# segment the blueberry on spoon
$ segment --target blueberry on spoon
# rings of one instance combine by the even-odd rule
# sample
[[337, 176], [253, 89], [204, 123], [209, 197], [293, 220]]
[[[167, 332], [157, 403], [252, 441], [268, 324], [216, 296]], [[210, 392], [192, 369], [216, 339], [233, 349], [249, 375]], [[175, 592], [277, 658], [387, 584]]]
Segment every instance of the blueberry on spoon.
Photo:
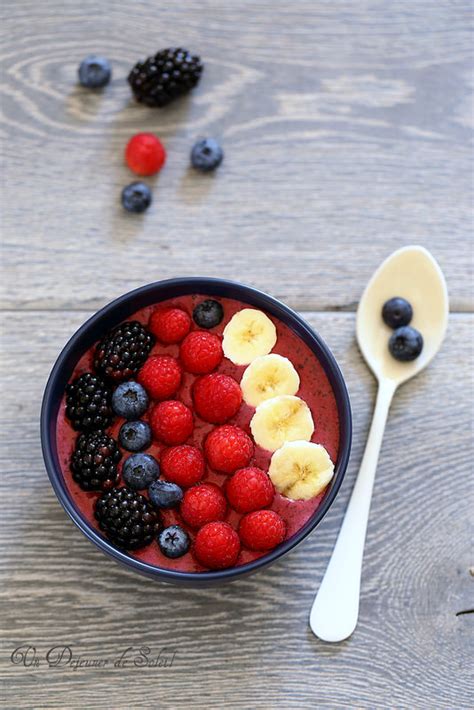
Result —
[[382, 317], [385, 323], [390, 327], [394, 329], [398, 328], [402, 326], [407, 326], [411, 321], [413, 314], [412, 306], [407, 300], [400, 297], [394, 297], [385, 302], [382, 311]]
[[411, 326], [404, 326], [396, 329], [389, 339], [389, 351], [395, 359], [406, 362], [415, 360], [420, 354], [423, 348], [423, 338], [420, 332]]

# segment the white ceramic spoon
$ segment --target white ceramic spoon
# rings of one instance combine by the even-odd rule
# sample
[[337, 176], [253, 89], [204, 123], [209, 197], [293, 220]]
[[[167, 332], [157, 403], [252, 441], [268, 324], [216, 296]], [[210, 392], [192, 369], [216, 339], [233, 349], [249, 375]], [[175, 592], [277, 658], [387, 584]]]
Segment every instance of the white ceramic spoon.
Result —
[[[361, 466], [331, 560], [312, 607], [310, 618], [311, 629], [321, 640], [338, 643], [350, 636], [356, 627], [358, 617], [360, 585], [363, 552], [374, 479], [386, 421], [392, 397], [397, 387], [421, 371], [438, 352], [445, 334], [448, 317], [448, 296], [445, 280], [438, 264], [427, 250], [419, 246], [409, 246], [396, 251], [381, 264], [366, 287], [358, 307], [356, 328], [358, 344], [367, 363], [378, 381], [378, 392], [373, 420]], [[386, 300], [396, 296], [406, 298], [413, 306], [413, 318], [410, 324], [422, 333], [424, 345], [421, 355], [413, 362], [398, 362], [388, 352], [388, 340], [392, 331], [381, 319], [382, 307]]]

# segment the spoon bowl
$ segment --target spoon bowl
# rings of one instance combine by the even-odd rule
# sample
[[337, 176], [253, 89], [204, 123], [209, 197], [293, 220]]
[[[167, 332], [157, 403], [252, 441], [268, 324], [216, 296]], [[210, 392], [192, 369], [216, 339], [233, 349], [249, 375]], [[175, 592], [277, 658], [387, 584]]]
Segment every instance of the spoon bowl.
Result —
[[[439, 265], [428, 251], [420, 246], [408, 246], [398, 250], [389, 256], [374, 273], [363, 294], [357, 311], [356, 334], [359, 347], [368, 365], [379, 382], [384, 379], [390, 380], [397, 386], [419, 373], [432, 359], [440, 348], [446, 330], [448, 318], [448, 294], [445, 280]], [[388, 349], [388, 341], [393, 331], [383, 321], [381, 315], [383, 304], [394, 296], [405, 298], [413, 307], [413, 319], [409, 324], [422, 333], [424, 343], [422, 352], [417, 359], [411, 362], [400, 362], [393, 358]]]

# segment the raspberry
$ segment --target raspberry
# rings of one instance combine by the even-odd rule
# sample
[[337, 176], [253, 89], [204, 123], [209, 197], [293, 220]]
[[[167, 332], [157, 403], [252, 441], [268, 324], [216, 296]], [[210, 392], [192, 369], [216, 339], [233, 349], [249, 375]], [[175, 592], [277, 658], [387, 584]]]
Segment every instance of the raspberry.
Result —
[[204, 458], [201, 452], [196, 447], [188, 445], [183, 445], [170, 448], [163, 453], [160, 463], [163, 475], [166, 479], [183, 487], [188, 487], [200, 481], [204, 474], [205, 468]]
[[195, 331], [188, 334], [182, 343], [180, 349], [180, 356], [185, 369], [194, 374], [205, 374], [210, 372], [216, 368], [220, 363], [223, 357], [221, 339], [216, 335], [212, 333], [204, 331]]
[[150, 416], [150, 423], [154, 436], [161, 441], [169, 445], [175, 445], [184, 443], [192, 433], [193, 429], [193, 419], [191, 410], [182, 403], [178, 401], [166, 401], [158, 403], [153, 409]]
[[222, 522], [211, 522], [201, 528], [196, 535], [194, 546], [194, 553], [199, 562], [210, 569], [222, 569], [234, 566], [239, 556], [240, 548], [240, 542], [237, 534], [228, 523]]
[[235, 415], [239, 409], [242, 401], [242, 393], [239, 385], [232, 377], [221, 374], [212, 374], [198, 378], [193, 385], [193, 399], [195, 408], [198, 415], [207, 422], [222, 424]]
[[215, 470], [229, 474], [248, 465], [254, 453], [254, 446], [249, 436], [241, 428], [231, 425], [224, 425], [214, 429], [206, 438], [204, 446], [205, 454], [210, 466]]
[[138, 133], [131, 138], [128, 143], [125, 150], [125, 160], [129, 168], [138, 175], [147, 176], [153, 175], [163, 167], [166, 159], [166, 152], [162, 144], [154, 134], [150, 133]]
[[185, 311], [179, 308], [169, 308], [162, 310], [155, 310], [152, 314], [149, 321], [148, 328], [156, 337], [162, 343], [166, 344], [179, 343], [188, 333], [191, 326], [191, 318]]
[[145, 388], [150, 396], [154, 399], [159, 400], [165, 400], [175, 394], [179, 387], [181, 382], [182, 372], [181, 367], [176, 359], [170, 356], [152, 356], [145, 362], [138, 375], [138, 380]]
[[237, 471], [229, 480], [226, 487], [227, 498], [232, 508], [241, 513], [246, 513], [254, 511], [270, 506], [273, 500], [274, 494], [274, 487], [269, 477], [262, 469], [255, 467], [249, 467]]
[[187, 490], [184, 495], [180, 510], [183, 520], [190, 526], [194, 528], [199, 528], [207, 523], [223, 519], [225, 515], [227, 506], [225, 497], [220, 489], [217, 485], [210, 483], [203, 483]]
[[283, 519], [275, 512], [271, 510], [259, 510], [245, 515], [241, 520], [239, 526], [239, 534], [242, 544], [253, 550], [264, 551], [271, 550], [284, 540], [286, 532], [286, 525]]

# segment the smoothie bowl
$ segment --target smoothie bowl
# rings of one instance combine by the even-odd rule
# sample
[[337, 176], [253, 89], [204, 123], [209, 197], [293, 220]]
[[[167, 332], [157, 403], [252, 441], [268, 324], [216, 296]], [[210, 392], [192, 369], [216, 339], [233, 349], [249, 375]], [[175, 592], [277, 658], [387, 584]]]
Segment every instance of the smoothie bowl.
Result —
[[157, 282], [123, 295], [92, 316], [67, 343], [53, 368], [45, 390], [41, 416], [41, 437], [46, 470], [59, 500], [75, 524], [101, 550], [129, 568], [162, 581], [196, 585], [225, 582], [261, 569], [292, 549], [316, 527], [332, 504], [345, 474], [351, 446], [351, 412], [346, 386], [333, 356], [319, 336], [293, 311], [268, 295], [241, 284], [218, 279], [196, 277]]

